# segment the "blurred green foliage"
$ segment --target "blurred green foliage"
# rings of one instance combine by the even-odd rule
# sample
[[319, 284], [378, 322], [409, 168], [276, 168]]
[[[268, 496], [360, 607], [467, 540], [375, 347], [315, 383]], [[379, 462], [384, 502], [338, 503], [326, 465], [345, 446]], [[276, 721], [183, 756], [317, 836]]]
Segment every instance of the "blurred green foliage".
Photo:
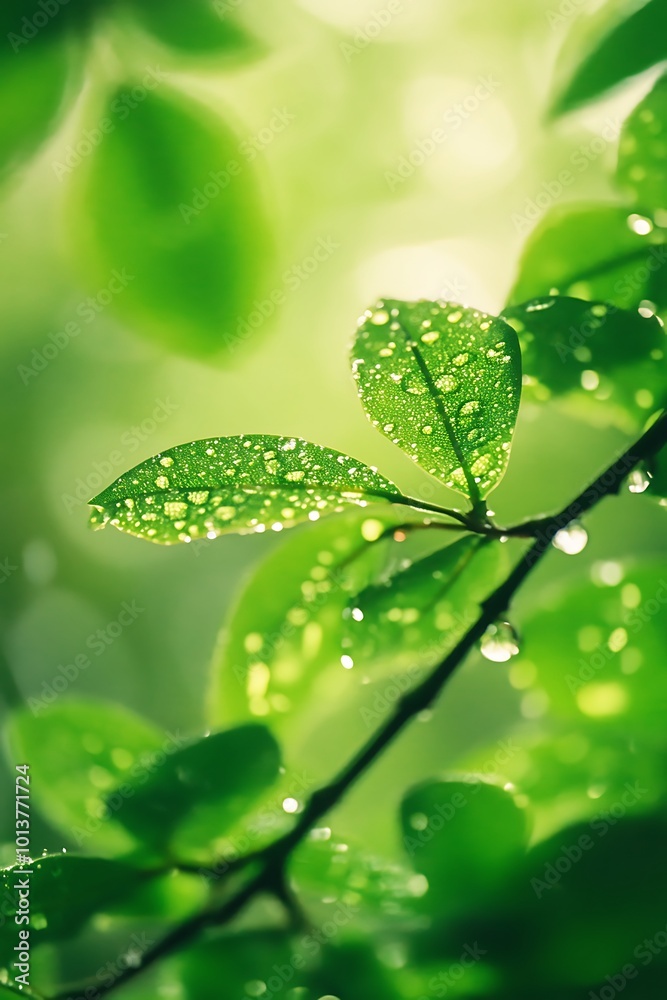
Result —
[[[522, 550], [522, 543], [450, 538], [410, 506], [382, 502], [414, 496], [431, 507], [458, 503], [450, 484], [476, 502], [502, 479], [516, 422], [512, 462], [493, 499], [499, 524], [559, 508], [665, 406], [665, 199], [664, 4], [617, 0], [589, 15], [582, 5], [516, 0], [506, 4], [299, 2], [42, 0], [33, 7], [10, 1], [0, 15], [3, 320], [3, 474], [1, 688], [5, 701], [0, 992], [10, 997], [17, 911], [14, 797], [17, 764], [31, 767], [31, 984], [41, 997], [80, 982], [100, 996], [176, 925], [221, 902], [253, 867], [253, 855], [297, 823], [311, 792], [333, 776], [461, 634]], [[295, 1000], [430, 1000], [435, 997], [655, 1000], [663, 988], [667, 950], [664, 868], [666, 764], [664, 452], [630, 478], [630, 490], [589, 516], [590, 545], [574, 560], [554, 552], [515, 603], [520, 654], [504, 664], [472, 656], [441, 697], [292, 853], [287, 878], [221, 930], [184, 944], [117, 992], [128, 999], [234, 997]], [[278, 537], [208, 540], [164, 550], [109, 532], [88, 534], [85, 507], [92, 495], [115, 517], [117, 504], [171, 488], [194, 494], [191, 537], [221, 534], [195, 477], [237, 451], [211, 456], [203, 446], [242, 439], [262, 440], [260, 490], [275, 488], [271, 441], [323, 441], [294, 456], [327, 494], [302, 513], [371, 500]], [[457, 367], [464, 406], [475, 393], [489, 410], [444, 434], [440, 404], [454, 344], [422, 324], [439, 300], [470, 303], [475, 365]], [[377, 368], [359, 378], [364, 406], [389, 443], [365, 423], [344, 359], [356, 315], [389, 292], [363, 319], [355, 355]], [[289, 522], [282, 493], [233, 501], [263, 524]], [[396, 343], [382, 310], [394, 308], [423, 355]], [[415, 392], [392, 398], [380, 378], [400, 365]], [[510, 358], [498, 380], [492, 357], [501, 337]], [[171, 518], [159, 540], [181, 541]], [[144, 536], [153, 520], [126, 514]]]

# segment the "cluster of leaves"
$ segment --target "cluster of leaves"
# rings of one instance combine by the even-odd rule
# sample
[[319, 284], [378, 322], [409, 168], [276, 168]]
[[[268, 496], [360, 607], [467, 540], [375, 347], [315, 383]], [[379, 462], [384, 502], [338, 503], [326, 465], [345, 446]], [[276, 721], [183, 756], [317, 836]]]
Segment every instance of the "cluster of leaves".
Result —
[[[342, 765], [405, 689], [453, 648], [506, 571], [507, 553], [485, 503], [506, 472], [523, 384], [539, 398], [595, 399], [596, 410], [627, 423], [643, 423], [664, 401], [663, 304], [653, 285], [622, 294], [613, 282], [629, 280], [661, 244], [657, 188], [648, 164], [645, 185], [637, 169], [618, 170], [635, 184], [630, 205], [587, 211], [585, 239], [577, 210], [561, 213], [534, 237], [510, 302], [498, 318], [449, 302], [382, 300], [360, 318], [351, 364], [368, 419], [434, 480], [427, 497], [446, 487], [467, 498], [465, 513], [407, 495], [375, 469], [339, 452], [294, 438], [252, 434], [193, 442], [159, 453], [123, 475], [93, 500], [93, 523], [163, 544], [196, 543], [228, 533], [280, 531], [306, 521], [259, 567], [227, 621], [213, 663], [209, 710], [212, 733], [194, 741], [165, 734], [117, 705], [69, 701], [13, 715], [9, 739], [12, 760], [30, 759], [35, 805], [79, 852], [44, 857], [34, 864], [32, 942], [89, 941], [100, 926], [122, 932], [146, 920], [159, 931], [220, 900], [241, 856], [252, 857], [289, 829], [311, 789], [295, 782], [305, 758], [318, 784], [337, 762], [317, 760], [316, 736], [352, 706], [340, 750]], [[631, 995], [652, 999], [664, 978], [667, 952], [655, 943], [664, 926], [663, 718], [667, 681], [659, 666], [664, 628], [659, 612], [667, 600], [660, 568], [611, 565], [598, 583], [559, 593], [524, 623], [527, 654], [514, 661], [510, 677], [534, 720], [548, 703], [551, 719], [541, 730], [523, 724], [489, 780], [482, 777], [498, 748], [486, 747], [460, 764], [468, 774], [426, 781], [402, 795], [398, 832], [403, 854], [388, 861], [340, 840], [329, 827], [315, 828], [289, 859], [289, 879], [307, 926], [265, 907], [248, 920], [186, 949], [125, 994], [141, 1000], [179, 983], [182, 997], [203, 1000], [224, 986], [229, 996], [401, 1000], [451, 995], [578, 1000], [615, 973], [609, 955], [626, 956], [641, 973]], [[616, 52], [613, 31], [585, 64], [560, 102], [561, 111], [612, 86], [606, 52]], [[15, 869], [4, 870], [5, 920], [0, 926], [3, 963], [14, 945]], [[632, 152], [638, 167], [657, 150], [638, 132]], [[665, 473], [658, 463], [650, 488], [665, 496]], [[653, 226], [644, 233], [627, 227], [628, 214]], [[614, 58], [620, 75], [645, 68]], [[634, 16], [661, 16], [655, 0]], [[636, 128], [657, 119], [635, 113]], [[294, 901], [279, 895], [293, 918]]]
[[[266, 276], [272, 238], [257, 174], [240, 152], [240, 141], [233, 127], [178, 90], [170, 74], [159, 68], [172, 50], [181, 57], [208, 57], [228, 66], [257, 54], [259, 48], [227, 6], [219, 13], [209, 0], [191, 0], [186, 9], [176, 0], [158, 4], [148, 0], [51, 0], [33, 9], [16, 0], [7, 0], [0, 14], [0, 92], [16, 112], [3, 115], [0, 172], [7, 175], [39, 148], [64, 120], [87, 76], [93, 75], [94, 99], [83, 118], [78, 111], [75, 136], [53, 152], [52, 171], [70, 190], [68, 237], [82, 278], [93, 295], [106, 287], [116, 270], [130, 275], [122, 294], [113, 297], [110, 309], [133, 330], [174, 351], [197, 356], [213, 356], [230, 343], [239, 316], [245, 315]], [[124, 64], [120, 80], [95, 80], [95, 66], [86, 66], [86, 56], [96, 35], [118, 40], [115, 56]], [[210, 198], [200, 194], [207, 185], [215, 191]], [[20, 91], [20, 106], [13, 98]]]
[[[525, 372], [535, 380], [534, 389], [563, 397], [593, 420], [601, 414], [629, 430], [641, 426], [653, 410], [665, 404], [666, 371], [663, 339], [658, 330], [649, 336], [647, 327], [620, 335], [608, 305], [664, 318], [667, 311], [667, 164], [665, 149], [667, 129], [667, 76], [662, 75], [622, 125], [615, 179], [618, 196], [614, 202], [554, 205], [528, 239], [510, 301], [512, 307], [533, 296], [544, 306], [553, 294], [591, 301], [588, 314], [561, 298], [558, 331], [546, 329], [538, 312], [521, 330]], [[633, 5], [630, 17], [609, 23], [609, 8], [602, 8], [589, 31], [592, 41], [582, 58], [577, 50], [575, 68], [568, 67], [568, 76], [552, 106], [552, 115], [556, 118], [599, 99], [637, 75], [652, 68], [667, 58], [667, 11], [660, 0]], [[549, 358], [536, 356], [533, 338], [551, 337], [554, 350]]]

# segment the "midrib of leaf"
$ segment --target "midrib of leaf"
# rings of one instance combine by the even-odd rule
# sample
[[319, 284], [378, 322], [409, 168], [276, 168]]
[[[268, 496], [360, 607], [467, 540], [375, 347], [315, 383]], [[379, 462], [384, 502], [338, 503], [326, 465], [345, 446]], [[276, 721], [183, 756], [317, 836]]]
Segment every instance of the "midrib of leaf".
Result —
[[445, 596], [459, 579], [474, 557], [482, 548], [490, 542], [490, 538], [478, 537], [475, 541], [474, 546], [461, 555], [450, 576], [436, 596], [427, 606], [425, 610], [429, 611], [433, 609], [438, 602]]
[[480, 494], [477, 485], [456, 437], [450, 418], [440, 394], [421, 353], [413, 338], [408, 333], [402, 325], [398, 324], [406, 340], [406, 345], [412, 352], [423, 376], [449, 439], [452, 449], [464, 472], [473, 507], [477, 508], [482, 503]]

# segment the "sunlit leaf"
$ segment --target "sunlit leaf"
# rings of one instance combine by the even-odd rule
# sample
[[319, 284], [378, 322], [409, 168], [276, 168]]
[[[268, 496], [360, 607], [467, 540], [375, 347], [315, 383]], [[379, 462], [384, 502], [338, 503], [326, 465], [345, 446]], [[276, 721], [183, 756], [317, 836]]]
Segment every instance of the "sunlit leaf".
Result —
[[145, 779], [162, 765], [168, 752], [176, 750], [183, 740], [178, 734], [166, 733], [121, 706], [103, 702], [70, 700], [57, 703], [48, 708], [38, 705], [38, 715], [27, 709], [11, 716], [8, 727], [12, 763], [30, 762], [31, 792], [34, 803], [48, 819], [84, 852], [94, 848], [121, 854], [135, 846], [135, 842], [117, 823], [114, 817], [125, 801], [123, 794], [118, 794], [108, 809], [104, 801], [112, 790], [132, 779]]
[[236, 9], [234, 4], [227, 4], [225, 0], [203, 0], [189, 0], [186, 7], [178, 0], [162, 0], [158, 5], [152, 0], [127, 0], [128, 5], [141, 24], [164, 43], [179, 51], [197, 54], [213, 53], [228, 56], [245, 56], [254, 48], [252, 39], [238, 24], [235, 18]]
[[665, 230], [654, 228], [648, 233], [629, 209], [616, 205], [571, 205], [554, 207], [530, 235], [521, 258], [518, 277], [509, 300], [512, 305], [545, 295], [554, 294], [607, 302], [626, 309], [637, 308], [644, 299], [654, 303], [661, 313], [667, 306], [667, 248], [665, 244]]
[[[0, 963], [7, 964], [14, 948], [19, 942], [18, 934], [21, 929], [28, 930], [30, 946], [75, 936], [93, 915], [104, 912], [130, 897], [151, 879], [151, 875], [122, 862], [64, 854], [40, 857], [25, 865], [2, 870], [0, 876], [4, 916], [12, 919], [0, 922]], [[20, 902], [22, 897], [28, 908], [22, 908]], [[21, 886], [29, 890], [20, 894]], [[29, 920], [21, 917], [27, 913]]]
[[574, 73], [553, 104], [552, 113], [556, 115], [565, 113], [603, 94], [612, 88], [667, 58], [667, 9], [661, 0], [649, 0], [620, 23], [613, 26], [601, 39], [596, 39], [595, 47], [586, 54]]
[[618, 563], [605, 563], [600, 570], [603, 579], [558, 592], [524, 624], [523, 657], [517, 661], [517, 670], [523, 662], [529, 663], [530, 691], [537, 692], [548, 711], [558, 718], [582, 722], [649, 742], [662, 739], [664, 732], [664, 716], [667, 709], [667, 679], [660, 650], [664, 645], [666, 633], [667, 582], [662, 565], [627, 568]]
[[250, 329], [244, 319], [251, 311], [265, 275], [271, 242], [255, 171], [239, 149], [239, 140], [224, 122], [181, 96], [168, 91], [160, 68], [147, 71], [136, 89], [123, 88], [111, 96], [101, 119], [110, 123], [107, 133], [72, 181], [75, 194], [72, 206], [73, 249], [93, 296], [103, 290], [108, 309], [134, 330], [168, 348], [187, 355], [212, 355], [247, 341]]
[[400, 669], [433, 665], [452, 648], [478, 616], [480, 602], [490, 594], [503, 576], [507, 561], [501, 545], [485, 543], [479, 536], [468, 536], [400, 569], [384, 581], [372, 585], [354, 597], [346, 619], [347, 640], [352, 658], [366, 666]]
[[190, 541], [194, 538], [213, 538], [229, 532], [244, 533], [291, 526], [303, 520], [317, 521], [321, 515], [342, 510], [345, 504], [405, 500], [393, 484], [373, 469], [337, 451], [294, 438], [265, 435], [242, 435], [235, 437], [207, 439], [178, 446], [150, 458], [123, 475], [90, 502], [96, 509], [90, 520], [94, 526], [110, 525], [134, 535], [165, 544]]
[[409, 302], [385, 300], [363, 315], [353, 348], [353, 371], [363, 405], [371, 422], [432, 475], [475, 501], [487, 495], [499, 482], [506, 468], [519, 404], [521, 385], [521, 362], [517, 336], [502, 320], [451, 303], [427, 301]]
[[[408, 510], [376, 507], [365, 511], [353, 510], [291, 534], [259, 567], [241, 594], [223, 628], [213, 660], [210, 696], [210, 717], [215, 725], [253, 718], [266, 719], [280, 735], [286, 752], [300, 766], [312, 771], [313, 757], [294, 752], [309, 735], [317, 737], [323, 718], [338, 717], [347, 698], [360, 695], [367, 666], [361, 662], [352, 670], [344, 642], [345, 614], [350, 598], [384, 573], [396, 568], [410, 542], [394, 542], [384, 534], [406, 521], [419, 519]], [[339, 740], [341, 756], [354, 745], [355, 729], [360, 723], [359, 714], [353, 709], [346, 713], [345, 740]], [[442, 542], [442, 533], [434, 530], [419, 535], [433, 535]], [[326, 761], [326, 770], [329, 775], [333, 761]]]
[[481, 903], [491, 901], [513, 874], [515, 866], [522, 859], [527, 843], [527, 826], [525, 814], [516, 804], [511, 794], [492, 784], [471, 780], [451, 780], [426, 783], [410, 791], [401, 804], [401, 820], [404, 846], [416, 869], [424, 874], [428, 882], [428, 892], [424, 898], [424, 906], [437, 913], [474, 911]]
[[[18, 43], [19, 47], [15, 52], [5, 53], [0, 60], [0, 99], [4, 108], [0, 123], [0, 175], [14, 169], [48, 139], [58, 123], [67, 101], [69, 83], [76, 61], [75, 45], [67, 40], [51, 36]], [[10, 44], [3, 38], [3, 45]]]
[[[164, 851], [171, 845], [177, 855], [184, 840], [205, 849], [208, 842], [225, 835], [236, 821], [251, 807], [261, 793], [277, 779], [280, 765], [279, 748], [267, 729], [257, 725], [247, 725], [211, 735], [178, 750], [145, 780], [129, 783], [131, 793], [117, 815], [120, 822], [140, 840]], [[184, 838], [179, 828], [186, 825], [188, 836]]]
[[651, 219], [655, 214], [663, 225], [667, 218], [667, 76], [662, 76], [650, 93], [633, 111], [624, 124], [619, 147], [618, 179], [640, 211], [646, 212]]
[[616, 408], [620, 413], [629, 413], [640, 426], [649, 412], [659, 404], [667, 392], [667, 367], [664, 356], [665, 336], [663, 325], [645, 306], [641, 312], [619, 309], [601, 302], [591, 302], [563, 296], [548, 296], [506, 308], [502, 314], [505, 320], [516, 329], [521, 344], [524, 370], [530, 381], [540, 383], [536, 393], [540, 397], [542, 387], [557, 396], [570, 395], [580, 404], [588, 403], [590, 409]]

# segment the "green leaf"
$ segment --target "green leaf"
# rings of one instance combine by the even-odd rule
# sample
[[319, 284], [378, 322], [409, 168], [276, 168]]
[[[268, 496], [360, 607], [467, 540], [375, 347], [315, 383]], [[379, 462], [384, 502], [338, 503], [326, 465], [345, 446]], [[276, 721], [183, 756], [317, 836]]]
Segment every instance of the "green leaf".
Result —
[[89, 502], [97, 508], [90, 518], [93, 525], [103, 527], [107, 522], [125, 532], [163, 544], [189, 542], [194, 538], [213, 538], [226, 533], [247, 533], [291, 526], [305, 520], [317, 520], [321, 515], [341, 511], [346, 503], [364, 504], [381, 501], [406, 502], [394, 485], [375, 470], [339, 452], [295, 438], [266, 435], [243, 435], [235, 437], [207, 439], [178, 446], [148, 459], [116, 480], [113, 484]]
[[667, 76], [663, 76], [644, 100], [635, 108], [624, 124], [620, 142], [617, 175], [620, 184], [628, 193], [635, 205], [651, 217], [657, 214], [663, 225], [667, 218], [667, 144], [665, 140], [665, 131], [667, 124]]
[[346, 622], [346, 647], [354, 660], [374, 670], [400, 670], [430, 666], [442, 659], [479, 615], [479, 606], [504, 576], [507, 560], [502, 546], [488, 543], [478, 536], [467, 536], [448, 546], [411, 563], [380, 583], [374, 583], [353, 598]]
[[158, 6], [153, 0], [130, 0], [128, 5], [143, 27], [172, 48], [183, 52], [197, 54], [221, 54], [227, 56], [245, 56], [255, 48], [251, 38], [229, 13], [236, 10], [233, 4], [224, 10], [224, 0], [218, 3], [219, 13], [214, 0], [190, 0], [186, 7], [180, 0], [162, 0]]
[[[212, 664], [209, 719], [216, 725], [227, 725], [244, 718], [265, 718], [280, 735], [285, 748], [300, 767], [306, 757], [295, 754], [295, 748], [311, 733], [315, 738], [324, 717], [340, 712], [342, 704], [351, 691], [358, 692], [363, 679], [359, 672], [342, 668], [344, 613], [352, 594], [357, 593], [386, 570], [391, 544], [403, 552], [407, 542], [391, 543], [383, 534], [410, 519], [419, 520], [415, 512], [379, 507], [361, 511], [355, 509], [292, 534], [264, 560], [246, 586], [224, 624]], [[356, 738], [350, 726], [349, 740]]]
[[619, 206], [586, 204], [574, 206], [566, 205], [553, 208], [531, 234], [524, 248], [520, 264], [518, 277], [509, 299], [511, 306], [533, 298], [553, 294], [612, 303], [624, 309], [637, 308], [644, 299], [654, 303], [660, 313], [667, 308], [667, 249], [664, 244], [667, 231], [656, 228], [649, 234], [643, 235], [633, 230], [633, 215], [627, 208]]
[[475, 504], [497, 486], [505, 471], [518, 410], [521, 387], [521, 362], [517, 336], [502, 320], [451, 303], [426, 301], [408, 302], [385, 300], [363, 314], [353, 347], [353, 370], [362, 402], [370, 421], [420, 465], [451, 488], [469, 497]]
[[506, 308], [501, 315], [517, 331], [521, 345], [524, 370], [531, 384], [540, 383], [535, 392], [542, 399], [545, 389], [557, 396], [568, 395], [576, 404], [597, 412], [610, 408], [618, 410], [620, 421], [625, 413], [632, 415], [634, 425], [643, 424], [648, 413], [661, 403], [667, 390], [667, 369], [664, 358], [665, 336], [663, 325], [654, 315], [643, 315], [637, 311], [626, 311], [601, 302], [590, 302], [563, 296], [549, 296]]
[[[170, 846], [179, 857], [179, 845], [192, 843], [205, 848], [207, 843], [228, 833], [233, 824], [247, 812], [262, 792], [273, 784], [279, 774], [280, 756], [277, 744], [267, 729], [258, 725], [247, 725], [206, 737], [177, 751], [145, 780], [130, 783], [131, 792], [117, 814], [120, 822], [140, 840], [166, 852]], [[187, 836], [179, 836], [181, 826], [186, 826]]]
[[179, 95], [166, 93], [160, 71], [148, 71], [137, 90], [145, 95], [139, 103], [131, 86], [112, 94], [101, 120], [109, 122], [109, 131], [79, 171], [72, 207], [73, 245], [80, 267], [94, 296], [104, 288], [109, 310], [135, 331], [167, 348], [191, 356], [210, 356], [245, 340], [249, 328], [245, 321], [261, 288], [271, 251], [267, 220], [255, 172], [240, 150], [239, 140], [223, 121]]
[[[59, 121], [65, 106], [75, 52], [66, 39], [50, 38], [38, 38], [28, 43], [24, 42], [16, 52], [6, 53], [0, 60], [0, 99], [4, 108], [0, 123], [0, 174], [11, 172], [30, 156], [49, 138]], [[3, 37], [3, 44], [9, 44]]]
[[[214, 996], [212, 984], [225, 983], [226, 995], [243, 1000], [254, 996], [270, 998], [285, 994], [286, 1000], [400, 1000], [408, 1000], [393, 983], [394, 973], [378, 960], [372, 940], [350, 941], [355, 934], [355, 906], [337, 900], [329, 906], [330, 918], [323, 926], [297, 936], [278, 930], [251, 930], [244, 933], [228, 934], [190, 949], [180, 961], [185, 1000], [208, 1000]], [[329, 927], [336, 928], [327, 935]]]
[[667, 448], [664, 448], [646, 464], [650, 474], [649, 495], [663, 499], [667, 499]]
[[[36, 858], [24, 866], [16, 866], [0, 871], [0, 887], [4, 901], [3, 912], [5, 918], [0, 925], [0, 962], [6, 965], [17, 942], [20, 928], [28, 930], [31, 946], [74, 937], [93, 915], [101, 913], [131, 897], [151, 879], [152, 875], [122, 862], [64, 854]], [[29, 921], [16, 923], [16, 915], [21, 913], [17, 883], [27, 882], [29, 907]]]
[[104, 801], [111, 789], [124, 784], [128, 779], [149, 776], [168, 752], [180, 746], [180, 736], [165, 733], [121, 706], [103, 702], [68, 700], [45, 709], [39, 703], [37, 716], [27, 709], [11, 716], [8, 727], [12, 764], [29, 762], [31, 770], [31, 790], [35, 804], [51, 822], [83, 850], [102, 849], [111, 853], [124, 853], [136, 845], [113, 817], [124, 800], [121, 795], [110, 814]]
[[518, 671], [527, 663], [531, 683], [527, 689], [546, 703], [553, 717], [581, 724], [585, 722], [605, 732], [616, 732], [628, 739], [640, 739], [645, 743], [660, 742], [664, 735], [664, 707], [667, 702], [667, 678], [661, 652], [664, 642], [667, 583], [663, 565], [630, 567], [611, 564], [612, 578], [556, 591], [544, 608], [525, 621], [523, 651], [515, 666]]
[[480, 781], [443, 780], [426, 783], [410, 791], [403, 800], [401, 807], [401, 820], [404, 846], [414, 865], [428, 878], [429, 891], [423, 902], [432, 911], [442, 915], [454, 912], [471, 912], [492, 900], [511, 877], [527, 846], [527, 827], [525, 814], [516, 804], [511, 794], [497, 786]]
[[649, 0], [622, 22], [613, 26], [584, 58], [553, 104], [552, 115], [558, 115], [565, 113], [602, 95], [612, 88], [667, 58], [667, 9], [662, 0]]

